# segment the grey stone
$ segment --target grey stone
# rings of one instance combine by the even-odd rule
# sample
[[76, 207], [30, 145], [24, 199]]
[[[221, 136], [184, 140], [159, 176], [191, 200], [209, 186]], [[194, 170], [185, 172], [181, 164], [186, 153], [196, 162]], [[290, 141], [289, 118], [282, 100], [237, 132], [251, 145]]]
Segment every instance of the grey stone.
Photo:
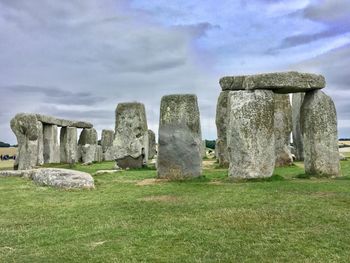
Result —
[[81, 145], [81, 154], [82, 162], [85, 164], [90, 164], [94, 162], [96, 156], [95, 156], [97, 148], [97, 145], [95, 144], [84, 144], [86, 145]]
[[143, 104], [135, 102], [133, 103], [119, 103], [116, 109], [116, 115], [115, 138], [113, 144], [118, 150], [115, 157], [118, 165], [122, 168], [139, 168], [146, 164], [148, 159], [148, 129], [145, 108]]
[[74, 189], [78, 188], [87, 189], [94, 189], [94, 179], [90, 174], [83, 172], [72, 170], [67, 169], [47, 168], [36, 169], [32, 176], [32, 180], [36, 183], [40, 185], [66, 189]]
[[80, 133], [78, 144], [81, 145], [91, 144], [92, 145], [97, 144], [98, 139], [97, 136], [97, 131], [93, 128], [85, 128], [81, 131], [81, 135]]
[[231, 178], [244, 179], [266, 177], [270, 177], [273, 173], [275, 162], [275, 156], [274, 121], [274, 92], [267, 90], [256, 90], [254, 91], [232, 91], [229, 95], [229, 125], [227, 131], [227, 135], [228, 151], [230, 160], [229, 175]]
[[202, 142], [201, 153], [201, 155], [202, 159], [207, 157], [206, 154], [206, 142], [204, 139]]
[[293, 163], [293, 158], [291, 152], [289, 148], [290, 142], [290, 138], [292, 130], [292, 110], [290, 102], [289, 94], [274, 94], [274, 116], [275, 152], [276, 157], [275, 166], [278, 167], [290, 165]]
[[43, 127], [43, 142], [44, 148], [43, 146], [44, 152], [44, 162], [47, 163], [60, 163], [60, 148], [58, 140], [58, 135], [57, 126], [55, 125], [44, 124]]
[[49, 124], [63, 127], [67, 127], [86, 128], [91, 128], [94, 126], [90, 123], [88, 122], [69, 120], [61, 119], [54, 117], [46, 115], [38, 114], [36, 114], [37, 119], [45, 124]]
[[155, 134], [152, 130], [148, 130], [148, 135], [149, 145], [148, 150], [149, 148], [148, 159], [153, 159], [155, 157], [156, 153], [156, 141]]
[[297, 161], [302, 161], [304, 160], [304, 156], [303, 141], [301, 128], [300, 123], [300, 109], [304, 99], [305, 93], [295, 93], [293, 94], [292, 95], [292, 114], [293, 132], [292, 130], [293, 141], [294, 153]]
[[304, 160], [305, 172], [308, 174], [322, 176], [339, 176], [341, 173], [340, 168], [338, 142], [337, 121], [336, 110], [333, 102], [331, 98], [321, 91], [306, 92], [301, 109], [301, 127], [303, 135], [304, 153]]
[[60, 137], [60, 161], [63, 163], [68, 163], [73, 164], [77, 162], [78, 162], [78, 155], [77, 134], [77, 128], [75, 127], [63, 127], [61, 128]]
[[44, 164], [44, 153], [43, 130], [43, 126], [42, 122], [38, 121], [37, 120], [38, 135], [37, 144], [38, 142], [37, 155], [37, 165], [39, 165], [39, 166]]
[[200, 122], [200, 118], [197, 99], [196, 95], [188, 94], [181, 94], [179, 95], [170, 95], [162, 97], [160, 111], [158, 154], [157, 159], [158, 177], [162, 178], [177, 179], [201, 176], [202, 170], [202, 163], [201, 152], [202, 144]]
[[217, 135], [218, 137], [216, 141], [216, 155], [220, 166], [229, 168], [229, 158], [227, 148], [227, 136], [228, 114], [228, 97], [229, 91], [222, 91], [219, 96], [217, 103], [216, 112], [216, 119]]
[[345, 161], [346, 159], [347, 161], [347, 158], [344, 154], [340, 153], [339, 154], [339, 160]]
[[108, 147], [106, 151], [103, 154], [103, 160], [106, 161], [111, 161], [116, 160], [117, 152], [117, 147], [113, 146], [109, 147]]
[[109, 147], [113, 146], [114, 136], [114, 131], [112, 130], [102, 130], [101, 140], [101, 144], [103, 152], [106, 152]]
[[0, 177], [21, 177], [30, 179], [31, 178], [33, 173], [34, 173], [35, 169], [30, 169], [28, 170], [0, 170]]
[[304, 92], [309, 91], [317, 89], [321, 89], [325, 87], [325, 78], [321, 75], [311, 74], [307, 73], [291, 72], [278, 72], [276, 73], [272, 73], [252, 75], [242, 76], [230, 76], [224, 77], [220, 79], [220, 83], [222, 90], [254, 90], [259, 89], [268, 90], [272, 90], [276, 93], [280, 93], [287, 94], [285, 93]]
[[36, 166], [40, 160], [39, 161], [38, 154], [38, 139], [41, 135], [39, 131], [38, 122], [36, 116], [33, 114], [20, 113], [15, 116], [11, 121], [10, 125], [12, 130], [16, 136], [18, 145], [17, 156], [15, 163], [15, 169], [25, 170], [30, 169]]
[[95, 155], [94, 160], [96, 162], [102, 162], [103, 160], [103, 155], [102, 146], [100, 145], [96, 145]]

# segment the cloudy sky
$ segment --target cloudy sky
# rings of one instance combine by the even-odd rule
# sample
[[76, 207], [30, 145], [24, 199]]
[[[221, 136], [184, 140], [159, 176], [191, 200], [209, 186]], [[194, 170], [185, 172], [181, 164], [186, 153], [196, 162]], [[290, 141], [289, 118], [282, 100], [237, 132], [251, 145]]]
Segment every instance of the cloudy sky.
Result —
[[197, 93], [200, 107], [203, 137], [209, 139], [216, 138], [215, 117], [216, 100], [220, 91], [218, 81], [221, 76], [292, 70], [325, 74], [327, 81], [326, 93], [334, 98], [338, 113], [340, 137], [350, 137], [350, 84], [350, 0], [223, 0], [219, 1], [187, 0], [59, 0], [0, 0], [0, 140], [12, 143], [17, 142], [9, 127], [9, 121], [17, 112], [36, 112], [66, 118], [91, 121], [99, 131], [108, 128], [114, 128], [114, 109], [119, 102], [138, 101], [145, 103], [150, 128], [156, 131], [158, 127], [160, 96], [175, 93]]

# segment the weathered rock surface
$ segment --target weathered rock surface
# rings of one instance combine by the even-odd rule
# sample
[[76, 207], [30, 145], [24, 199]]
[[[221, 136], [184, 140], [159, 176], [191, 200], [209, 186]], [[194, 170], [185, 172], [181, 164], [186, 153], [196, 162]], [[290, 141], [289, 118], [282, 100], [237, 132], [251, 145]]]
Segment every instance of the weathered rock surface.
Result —
[[106, 152], [108, 148], [113, 146], [114, 136], [114, 131], [112, 130], [102, 130], [101, 140], [101, 144], [103, 152]]
[[311, 91], [317, 89], [321, 89], [325, 87], [325, 78], [321, 75], [311, 74], [307, 73], [291, 72], [278, 72], [276, 73], [272, 73], [252, 75], [242, 76], [232, 76], [224, 77], [220, 79], [220, 83], [222, 90], [255, 90], [259, 89], [268, 90], [272, 90], [276, 93], [282, 93], [284, 94], [288, 93], [301, 92]]
[[118, 151], [117, 147], [113, 146], [112, 146], [108, 148], [107, 149], [103, 154], [103, 160], [107, 161], [111, 161], [116, 160], [117, 152]]
[[216, 155], [219, 162], [219, 165], [223, 167], [228, 167], [229, 165], [229, 158], [227, 148], [227, 136], [228, 114], [228, 97], [229, 91], [224, 91], [220, 93], [217, 103], [216, 112], [216, 117], [217, 137], [218, 137], [216, 141]]
[[93, 128], [84, 128], [81, 132], [78, 143], [80, 145], [84, 145], [89, 144], [93, 145], [97, 144], [98, 139], [97, 136], [97, 131]]
[[116, 115], [115, 138], [113, 144], [118, 150], [116, 154], [115, 158], [119, 167], [123, 168], [139, 168], [146, 164], [148, 159], [148, 129], [145, 108], [143, 104], [135, 102], [133, 103], [119, 103], [116, 109]]
[[304, 161], [305, 171], [307, 174], [323, 176], [338, 176], [341, 174], [340, 170], [339, 153], [338, 144], [337, 121], [336, 110], [333, 102], [331, 98], [321, 91], [313, 91], [305, 94], [304, 100], [301, 109], [301, 127], [303, 135], [304, 153]]
[[274, 105], [275, 105], [274, 109], [275, 145], [275, 153], [276, 157], [275, 166], [278, 167], [290, 165], [293, 163], [293, 158], [289, 148], [290, 142], [290, 137], [292, 130], [292, 110], [290, 102], [289, 94], [274, 94]]
[[304, 99], [305, 93], [294, 93], [292, 96], [292, 116], [293, 130], [292, 132], [293, 140], [294, 153], [297, 161], [304, 161], [304, 156], [303, 141], [301, 128], [300, 123], [300, 109]]
[[67, 127], [86, 128], [92, 128], [93, 126], [91, 123], [87, 122], [78, 121], [61, 119], [51, 116], [39, 114], [36, 114], [37, 120], [42, 122], [45, 124], [49, 124], [63, 127]]
[[152, 130], [148, 130], [148, 135], [149, 145], [148, 149], [149, 151], [148, 155], [148, 159], [153, 159], [156, 154], [156, 141], [155, 134]]
[[97, 144], [85, 144], [80, 146], [81, 151], [81, 155], [82, 163], [86, 164], [90, 164], [94, 162], [96, 157]]
[[57, 126], [55, 125], [50, 125], [44, 124], [43, 127], [43, 142], [44, 148], [43, 146], [44, 158], [44, 162], [47, 163], [60, 163], [60, 148], [58, 140], [58, 135]]
[[17, 156], [15, 164], [15, 169], [25, 170], [30, 169], [36, 166], [40, 160], [38, 158], [38, 139], [40, 135], [39, 132], [38, 122], [35, 114], [20, 113], [15, 116], [11, 121], [10, 125], [12, 130], [15, 134], [17, 139], [18, 147]]
[[102, 162], [103, 160], [103, 155], [102, 146], [100, 145], [96, 145], [95, 155], [94, 160], [96, 162]]
[[33, 173], [34, 173], [35, 169], [31, 169], [27, 170], [0, 170], [0, 177], [18, 177], [31, 178]]
[[94, 180], [90, 174], [83, 172], [66, 169], [48, 168], [44, 168], [38, 169], [32, 174], [32, 180], [40, 185], [56, 187], [57, 188], [71, 189], [76, 188], [90, 189], [94, 188]]
[[44, 145], [43, 130], [43, 126], [42, 122], [38, 121], [37, 122], [38, 135], [37, 144], [38, 142], [37, 151], [37, 165], [43, 165], [44, 163]]
[[206, 142], [204, 139], [202, 142], [201, 153], [201, 155], [202, 159], [206, 157], [207, 157], [206, 154]]
[[78, 155], [77, 134], [77, 128], [75, 127], [63, 127], [61, 128], [60, 137], [60, 161], [63, 163], [68, 163], [72, 164], [78, 162]]
[[202, 164], [201, 151], [202, 145], [199, 110], [196, 96], [191, 94], [183, 94], [179, 95], [170, 95], [162, 97], [160, 111], [159, 133], [157, 166], [158, 170], [158, 178], [164, 178], [177, 179], [201, 176], [202, 168]]
[[230, 177], [239, 179], [246, 178], [270, 177], [273, 173], [275, 162], [275, 156], [274, 121], [274, 92], [266, 90], [256, 90], [254, 91], [232, 91], [229, 95], [229, 125], [227, 131], [227, 135], [228, 151], [230, 160], [229, 175]]

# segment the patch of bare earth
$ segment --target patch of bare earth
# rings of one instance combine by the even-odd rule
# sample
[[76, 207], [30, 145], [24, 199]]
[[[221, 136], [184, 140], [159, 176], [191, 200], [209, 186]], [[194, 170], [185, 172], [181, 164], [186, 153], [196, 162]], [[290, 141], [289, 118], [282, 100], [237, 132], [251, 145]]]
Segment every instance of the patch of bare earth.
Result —
[[215, 166], [215, 159], [211, 159], [207, 160], [203, 160], [202, 163], [203, 168], [206, 169], [214, 168]]
[[139, 200], [143, 201], [147, 201], [164, 202], [178, 202], [180, 200], [177, 196], [167, 195], [160, 195], [158, 196], [147, 196], [140, 199]]
[[221, 185], [225, 184], [221, 181], [211, 181], [209, 182], [208, 183], [208, 184], [213, 185]]
[[161, 179], [151, 178], [149, 179], [145, 179], [136, 183], [136, 185], [140, 186], [153, 185], [162, 183], [167, 182], [169, 181], [166, 179]]

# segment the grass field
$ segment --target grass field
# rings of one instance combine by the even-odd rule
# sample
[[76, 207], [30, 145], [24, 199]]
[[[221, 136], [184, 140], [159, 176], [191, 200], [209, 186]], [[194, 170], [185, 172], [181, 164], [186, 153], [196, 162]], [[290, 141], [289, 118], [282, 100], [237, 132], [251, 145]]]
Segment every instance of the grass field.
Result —
[[6, 154], [12, 156], [17, 154], [17, 148], [11, 147], [0, 147], [0, 155], [4, 155]]
[[[152, 179], [157, 175], [155, 170], [132, 170], [109, 174], [95, 176], [96, 189], [88, 191], [79, 190], [67, 191], [37, 186], [31, 181], [19, 178], [0, 178], [0, 262], [350, 262], [350, 161], [343, 161], [342, 165], [343, 175], [342, 179], [300, 179], [303, 172], [300, 164], [290, 167], [276, 169], [275, 175], [269, 180], [232, 183], [226, 178], [227, 170], [215, 169], [207, 163], [203, 178], [186, 181], [161, 181]], [[113, 163], [107, 162], [90, 166], [77, 165], [75, 169], [92, 173], [99, 169], [112, 169]]]

